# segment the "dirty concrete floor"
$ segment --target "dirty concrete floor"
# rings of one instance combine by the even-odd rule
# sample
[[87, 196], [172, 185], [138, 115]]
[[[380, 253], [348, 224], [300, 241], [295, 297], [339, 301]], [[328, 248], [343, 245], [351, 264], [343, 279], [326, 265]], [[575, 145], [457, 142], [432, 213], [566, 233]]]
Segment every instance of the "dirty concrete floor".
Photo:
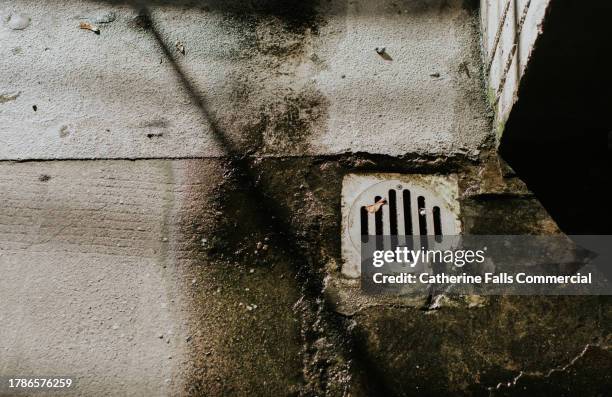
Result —
[[[373, 302], [360, 296], [353, 282], [340, 278], [340, 181], [347, 172], [381, 171], [459, 174], [463, 229], [470, 233], [556, 233], [556, 225], [515, 176], [484, 155], [492, 134], [482, 92], [475, 10], [465, 1], [343, 2], [292, 2], [280, 12], [276, 1], [255, 1], [246, 13], [238, 2], [149, 2], [146, 13], [130, 4], [110, 2], [36, 2], [24, 0], [1, 6], [32, 17], [25, 29], [14, 29], [3, 10], [0, 82], [0, 188], [0, 375], [58, 373], [78, 378], [74, 395], [415, 395], [520, 395], [541, 390], [570, 394], [603, 395], [610, 385], [610, 300], [600, 297], [556, 299], [448, 299], [433, 309], [424, 302]], [[77, 29], [77, 21], [113, 10], [117, 19], [102, 26], [100, 35]], [[391, 61], [372, 51], [384, 41]], [[589, 374], [601, 380], [594, 388], [583, 386]]]
[[[340, 277], [338, 231], [339, 180], [345, 173], [380, 167], [396, 171], [445, 172], [465, 171], [461, 182], [463, 217], [464, 226], [473, 232], [524, 233], [535, 230], [555, 232], [555, 227], [538, 203], [509, 178], [495, 177], [495, 166], [470, 168], [470, 161], [442, 164], [349, 157], [230, 161], [209, 160], [59, 161], [2, 164], [2, 195], [0, 257], [3, 273], [1, 293], [3, 320], [1, 340], [2, 374], [61, 372], [79, 379], [75, 395], [409, 395], [519, 395], [536, 390], [584, 391], [586, 395], [599, 395], [609, 385], [611, 304], [607, 297], [449, 298], [428, 309], [425, 302], [364, 300], [355, 287]], [[601, 382], [587, 387], [589, 374], [597, 374]], [[477, 175], [489, 174], [480, 185]], [[528, 225], [521, 221], [525, 216], [534, 221]]]

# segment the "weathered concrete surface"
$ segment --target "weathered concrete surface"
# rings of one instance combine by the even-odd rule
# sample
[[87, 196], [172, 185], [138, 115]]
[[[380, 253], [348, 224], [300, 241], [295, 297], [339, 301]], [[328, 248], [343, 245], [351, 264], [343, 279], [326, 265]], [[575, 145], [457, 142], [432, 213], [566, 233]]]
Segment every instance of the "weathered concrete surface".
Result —
[[[431, 301], [409, 297], [366, 297], [359, 290], [359, 282], [343, 279], [336, 270], [328, 279], [325, 293], [335, 311], [350, 320], [355, 343], [362, 347], [361, 355], [377, 365], [370, 373], [386, 386], [385, 395], [513, 396], [548, 395], [555, 393], [562, 395], [605, 395], [612, 384], [610, 373], [612, 366], [611, 342], [612, 314], [609, 296], [588, 296], [562, 297], [531, 296], [527, 297], [440, 296]], [[460, 184], [463, 232], [467, 234], [552, 234], [560, 232], [554, 221], [514, 174], [494, 155], [478, 166], [461, 168]], [[436, 171], [425, 166], [421, 172]], [[444, 171], [452, 172], [452, 167]]]
[[[0, 24], [0, 148], [0, 159], [214, 157], [226, 154], [227, 147], [270, 155], [334, 154], [348, 152], [367, 152], [392, 155], [475, 155], [488, 137], [489, 129], [481, 83], [476, 11], [460, 0], [319, 2], [315, 1], [260, 1], [247, 5], [240, 1], [149, 2], [152, 24], [131, 4], [93, 1], [47, 1], [20, 0], [0, 3], [4, 18]], [[79, 28], [79, 21], [95, 20], [114, 11], [115, 21], [99, 24], [100, 35]], [[12, 30], [10, 15], [24, 15], [32, 20], [24, 30]], [[378, 55], [374, 47], [386, 47], [386, 54]], [[187, 88], [181, 78], [190, 82]]]
[[[468, 233], [557, 233], [558, 227], [520, 181], [496, 159], [474, 154], [488, 138], [489, 127], [480, 90], [474, 12], [461, 1], [411, 0], [402, 2], [334, 1], [315, 6], [310, 2], [150, 2], [152, 22], [130, 6], [99, 2], [16, 2], [2, 6], [33, 18], [24, 30], [12, 30], [8, 20], [1, 25], [0, 151], [2, 158], [211, 157], [247, 153], [256, 155], [226, 163], [214, 159], [182, 160], [5, 162], [0, 165], [0, 243], [1, 375], [42, 370], [52, 366], [80, 379], [79, 395], [413, 395], [418, 390], [423, 395], [519, 395], [535, 391], [599, 395], [610, 388], [610, 301], [606, 298], [442, 298], [434, 302], [369, 299], [340, 274], [340, 181], [348, 172], [459, 173], [463, 228]], [[76, 28], [81, 18], [113, 9], [117, 19], [100, 27], [100, 35]], [[372, 51], [375, 46], [386, 46], [388, 60]], [[588, 375], [602, 380], [589, 390]], [[47, 287], [42, 285], [39, 268], [43, 268]], [[50, 354], [45, 342], [58, 346]]]
[[[58, 161], [2, 164], [1, 254], [2, 374], [43, 371], [51, 365], [81, 379], [82, 391], [90, 395], [259, 395], [263, 394], [342, 395], [412, 395], [416, 387], [424, 394], [472, 395], [517, 393], [497, 384], [510, 382], [524, 369], [520, 382], [529, 382], [529, 390], [585, 391], [585, 371], [594, 371], [601, 380], [598, 387], [609, 387], [610, 305], [606, 297], [533, 298], [442, 298], [433, 306], [421, 301], [366, 299], [340, 272], [340, 181], [346, 173], [383, 169], [398, 172], [457, 173], [463, 176], [460, 182], [463, 225], [469, 233], [558, 233], [555, 225], [519, 182], [495, 162], [477, 166], [448, 160], [444, 162], [368, 157], [342, 156], [335, 158], [279, 158], [222, 164], [215, 160]], [[143, 378], [151, 380], [151, 387], [139, 383]], [[50, 354], [46, 343], [56, 347]], [[557, 371], [567, 375], [557, 380]], [[586, 395], [597, 395], [598, 388]]]
[[300, 383], [302, 374], [300, 323], [293, 319], [293, 306], [300, 296], [287, 264], [279, 260], [273, 270], [263, 271], [253, 262], [247, 264], [220, 260], [209, 262], [201, 254], [215, 218], [215, 188], [225, 169], [215, 161], [117, 161], [0, 163], [0, 317], [0, 376], [66, 375], [74, 377], [78, 383], [73, 395], [164, 395], [244, 393], [260, 390], [283, 393]]

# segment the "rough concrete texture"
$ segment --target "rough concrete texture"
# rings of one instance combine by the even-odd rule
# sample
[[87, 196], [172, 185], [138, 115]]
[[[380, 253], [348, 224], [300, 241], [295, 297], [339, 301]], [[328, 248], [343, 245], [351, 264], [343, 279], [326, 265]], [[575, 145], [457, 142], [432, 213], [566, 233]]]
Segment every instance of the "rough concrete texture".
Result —
[[[596, 395], [612, 384], [609, 373], [610, 304], [606, 297], [547, 298], [441, 297], [433, 302], [395, 298], [377, 300], [361, 295], [355, 282], [341, 277], [339, 181], [348, 173], [385, 169], [394, 172], [459, 173], [463, 224], [470, 233], [555, 233], [559, 231], [534, 198], [493, 159], [476, 166], [460, 161], [424, 161], [347, 155], [334, 158], [297, 158], [253, 159], [224, 163], [214, 160], [68, 161], [2, 164], [2, 237], [0, 263], [2, 270], [2, 374], [43, 372], [52, 366], [78, 377], [81, 386], [74, 393], [93, 395], [410, 395], [414, 393], [464, 395], [521, 395], [526, 389], [502, 386], [521, 374], [518, 384], [532, 390], [588, 391], [587, 395]], [[587, 374], [602, 379], [591, 391], [583, 387]]]
[[[130, 5], [111, 2], [5, 2], [1, 28], [0, 152], [5, 159], [98, 158], [90, 161], [5, 161], [0, 164], [0, 375], [35, 374], [52, 369], [78, 378], [74, 395], [298, 395], [302, 396], [449, 395], [524, 395], [549, 392], [564, 395], [604, 395], [610, 388], [610, 301], [604, 297], [542, 298], [443, 297], [429, 302], [394, 298], [375, 300], [360, 293], [356, 283], [341, 276], [340, 228], [341, 179], [348, 173], [385, 172], [458, 175], [462, 226], [467, 233], [559, 233], [555, 223], [509, 168], [487, 152], [475, 155], [491, 131], [481, 95], [475, 11], [462, 1], [334, 2], [150, 2], [150, 14]], [[198, 159], [99, 160], [103, 158], [179, 157], [203, 157]], [[100, 27], [100, 34], [77, 28], [87, 18]], [[23, 16], [13, 19], [15, 11], [32, 19], [22, 30]], [[586, 387], [588, 377], [599, 381]], [[381, 56], [373, 49], [387, 47]]]
[[1, 165], [0, 254], [0, 307], [2, 326], [0, 330], [0, 372], [2, 376], [65, 375], [74, 377], [77, 383], [74, 395], [155, 395], [246, 393], [252, 390], [268, 390], [284, 394], [301, 376], [299, 322], [293, 318], [293, 306], [299, 299], [299, 289], [292, 280], [291, 270], [280, 260], [272, 270], [262, 271], [256, 263], [242, 264], [220, 260], [210, 264], [196, 253], [205, 249], [214, 217], [215, 185], [223, 176], [223, 166], [210, 161], [120, 161], [50, 162]]
[[[211, 157], [225, 155], [227, 147], [270, 155], [334, 154], [348, 152], [368, 152], [391, 155], [426, 154], [475, 156], [488, 135], [489, 127], [481, 89], [477, 11], [459, 0], [361, 1], [257, 1], [246, 5], [239, 1], [148, 2], [135, 4], [93, 1], [21, 1], [1, 2], [0, 44], [0, 159]], [[20, 15], [32, 19], [28, 27], [14, 31], [9, 23]], [[90, 21], [100, 27], [100, 34], [78, 28], [81, 21]], [[150, 20], [139, 12], [144, 3], [152, 14]], [[374, 48], [386, 48], [380, 56]]]
[[180, 287], [189, 284], [169, 253], [173, 251], [172, 226], [176, 211], [173, 198], [186, 187], [172, 184], [172, 167], [167, 163], [94, 162], [88, 163], [61, 162], [53, 163], [1, 164], [0, 255], [0, 307], [2, 326], [0, 330], [0, 373], [4, 376], [29, 375], [71, 375], [79, 383], [74, 395], [171, 395], [182, 389], [185, 377], [179, 369], [189, 360], [186, 338], [195, 332], [189, 327], [187, 305]]

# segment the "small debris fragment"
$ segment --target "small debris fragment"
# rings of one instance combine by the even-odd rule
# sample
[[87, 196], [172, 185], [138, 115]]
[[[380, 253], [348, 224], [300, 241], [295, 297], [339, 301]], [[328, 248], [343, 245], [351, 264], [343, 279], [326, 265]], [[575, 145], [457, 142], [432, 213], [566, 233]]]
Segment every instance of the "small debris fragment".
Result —
[[45, 174], [41, 174], [38, 179], [42, 182], [46, 182], [50, 180], [51, 178], [50, 176]]
[[269, 247], [267, 244], [264, 244], [262, 248], [263, 251], [267, 251]]
[[146, 134], [147, 138], [152, 139], [150, 138], [157, 137], [162, 137], [163, 135], [163, 133], [159, 132], [161, 133], [148, 133]]
[[186, 342], [190, 342], [192, 340], [192, 336], [190, 335], [186, 337]]
[[374, 213], [380, 210], [381, 207], [387, 203], [386, 199], [384, 198], [383, 198], [379, 200], [374, 204], [366, 206], [365, 208], [368, 213]]
[[112, 327], [113, 330], [115, 330], [119, 329], [119, 325], [118, 324], [114, 324]]
[[178, 52], [179, 52], [183, 55], [185, 55], [185, 48], [182, 42], [178, 41], [176, 41], [175, 46]]
[[467, 62], [461, 62], [459, 65], [459, 70], [460, 74], [461, 72], [465, 73], [466, 77], [469, 78], [471, 77], [469, 67]]
[[262, 249], [263, 245], [262, 242], [257, 242], [256, 246], [257, 250], [258, 250]]
[[21, 92], [14, 92], [16, 93], [12, 93], [0, 94], [0, 104], [15, 100], [20, 96]]
[[60, 128], [59, 135], [62, 139], [63, 138], [67, 136], [72, 132], [69, 126], [68, 126], [65, 125]]
[[[375, 50], [377, 54], [381, 56], [381, 58], [382, 58], [387, 61], [392, 61], [393, 59], [387, 52], [385, 47], [376, 47]], [[376, 76], [376, 73], [375, 74]]]
[[436, 72], [432, 73], [428, 76], [435, 78], [439, 78], [440, 77], [440, 73]]
[[372, 167], [376, 166], [376, 163], [374, 161], [367, 159], [358, 159], [354, 160], [353, 164], [355, 168], [361, 168]]
[[255, 272], [255, 269], [253, 268], [251, 268], [249, 272], [250, 274], [251, 272], [251, 274]]
[[419, 211], [419, 215], [424, 216], [426, 215], [426, 210], [424, 209], [420, 209]]
[[31, 21], [30, 17], [26, 16], [22, 14], [11, 14], [9, 17], [8, 21], [8, 25], [10, 29], [15, 30], [22, 30], [28, 27]]
[[193, 279], [192, 280], [192, 284], [196, 284], [197, 280], [195, 278]]
[[163, 339], [163, 335], [161, 332], [159, 335], [158, 333], [158, 338], [161, 339]]
[[37, 105], [33, 105], [32, 108], [36, 113], [37, 110]]
[[96, 34], [100, 34], [100, 31], [99, 27], [95, 25], [88, 22], [80, 22], [79, 27], [80, 29], [89, 30], [95, 33]]
[[116, 18], [116, 13], [113, 11], [108, 11], [110, 12], [102, 13], [90, 19], [94, 23], [104, 24], [113, 22]]

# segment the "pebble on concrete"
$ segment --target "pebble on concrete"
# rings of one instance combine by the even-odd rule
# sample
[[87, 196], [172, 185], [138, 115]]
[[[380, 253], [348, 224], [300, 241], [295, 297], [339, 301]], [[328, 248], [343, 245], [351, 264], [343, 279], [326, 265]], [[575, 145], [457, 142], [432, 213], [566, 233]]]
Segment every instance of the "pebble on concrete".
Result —
[[9, 28], [13, 30], [22, 30], [28, 27], [30, 23], [31, 19], [27, 16], [22, 14], [14, 13], [9, 16], [8, 23]]

